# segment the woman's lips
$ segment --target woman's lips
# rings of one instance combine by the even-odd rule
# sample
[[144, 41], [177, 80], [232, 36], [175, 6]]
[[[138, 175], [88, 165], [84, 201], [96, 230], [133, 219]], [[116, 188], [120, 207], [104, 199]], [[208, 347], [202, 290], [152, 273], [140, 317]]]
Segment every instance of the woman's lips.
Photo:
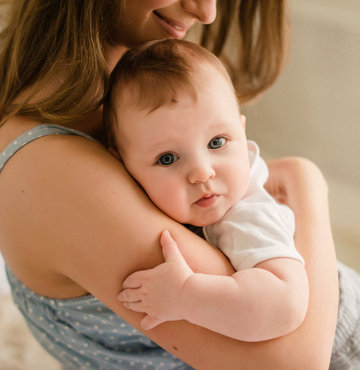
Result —
[[187, 30], [185, 26], [178, 22], [162, 15], [155, 11], [154, 10], [155, 17], [158, 22], [166, 32], [173, 36], [174, 38], [178, 39], [182, 39], [186, 34]]
[[206, 195], [201, 198], [197, 201], [194, 203], [197, 205], [204, 208], [208, 207], [212, 205], [216, 202], [219, 197], [218, 195], [214, 194], [209, 194], [211, 195]]

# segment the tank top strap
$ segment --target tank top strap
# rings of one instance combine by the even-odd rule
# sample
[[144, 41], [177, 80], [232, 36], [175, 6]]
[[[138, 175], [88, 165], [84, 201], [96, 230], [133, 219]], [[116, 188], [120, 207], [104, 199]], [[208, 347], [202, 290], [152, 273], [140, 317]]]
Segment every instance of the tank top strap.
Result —
[[50, 135], [75, 135], [84, 137], [95, 141], [94, 138], [80, 131], [54, 124], [42, 124], [31, 129], [27, 131], [11, 142], [4, 150], [0, 155], [0, 172], [9, 159], [19, 150], [24, 146], [33, 141], [39, 138]]

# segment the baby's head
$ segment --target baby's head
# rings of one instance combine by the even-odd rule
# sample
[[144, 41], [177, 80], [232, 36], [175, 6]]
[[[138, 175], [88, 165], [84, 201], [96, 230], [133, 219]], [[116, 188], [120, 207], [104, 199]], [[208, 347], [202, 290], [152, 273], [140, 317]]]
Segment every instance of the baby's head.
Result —
[[104, 121], [107, 127], [110, 146], [118, 152], [128, 171], [140, 184], [154, 203], [164, 212], [177, 221], [200, 226], [211, 224], [218, 220], [238, 201], [243, 197], [248, 187], [249, 173], [249, 165], [247, 145], [244, 127], [244, 118], [240, 113], [238, 102], [230, 78], [220, 61], [206, 49], [189, 42], [177, 40], [163, 40], [149, 43], [138, 48], [129, 50], [121, 59], [110, 77], [111, 89], [104, 102]]

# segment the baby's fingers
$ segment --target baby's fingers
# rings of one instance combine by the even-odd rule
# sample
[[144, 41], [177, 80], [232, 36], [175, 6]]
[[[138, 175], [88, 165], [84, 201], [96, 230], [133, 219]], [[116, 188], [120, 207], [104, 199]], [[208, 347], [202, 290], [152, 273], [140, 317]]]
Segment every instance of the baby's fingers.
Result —
[[137, 288], [141, 287], [144, 280], [148, 274], [148, 271], [150, 270], [141, 270], [143, 271], [138, 271], [133, 273], [126, 278], [123, 283], [123, 287], [124, 289], [131, 288]]
[[118, 295], [118, 299], [122, 302], [137, 302], [141, 301], [139, 289], [125, 289]]
[[145, 312], [143, 308], [141, 300], [136, 302], [123, 302], [123, 306], [128, 309], [137, 312]]
[[145, 330], [150, 330], [152, 329], [163, 322], [162, 320], [152, 317], [148, 315], [147, 315], [142, 319], [141, 324], [142, 328]]

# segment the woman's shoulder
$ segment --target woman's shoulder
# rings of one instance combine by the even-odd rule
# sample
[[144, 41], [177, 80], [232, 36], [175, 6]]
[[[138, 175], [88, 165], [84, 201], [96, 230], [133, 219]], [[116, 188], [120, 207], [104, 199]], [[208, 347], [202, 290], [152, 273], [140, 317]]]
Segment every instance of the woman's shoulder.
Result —
[[[2, 252], [8, 264], [17, 276], [35, 290], [46, 294], [49, 285], [49, 292], [54, 292], [54, 285], [62, 289], [61, 295], [69, 295], [85, 293], [85, 291], [56, 270], [64, 245], [79, 237], [75, 233], [83, 234], [81, 242], [87, 239], [84, 223], [87, 213], [98, 213], [101, 218], [101, 209], [96, 210], [96, 205], [113, 202], [114, 186], [121, 188], [124, 184], [131, 182], [121, 163], [98, 142], [82, 135], [51, 135], [44, 136], [25, 145], [12, 156], [4, 166], [0, 174], [0, 229]], [[10, 130], [8, 126], [1, 130], [0, 150], [2, 151], [23, 134], [31, 133], [37, 125], [24, 125]]]
[[[0, 152], [6, 160], [0, 173], [0, 187], [2, 196], [19, 193], [32, 197], [32, 201], [40, 201], [48, 196], [54, 196], [57, 188], [56, 196], [60, 199], [70, 198], [76, 194], [76, 189], [99, 186], [107, 183], [106, 176], [112, 178], [123, 175], [125, 172], [121, 163], [98, 141], [83, 132], [54, 125], [35, 125], [29, 124], [11, 129], [7, 127], [1, 128]], [[106, 193], [101, 196], [106, 197]]]
[[[11, 167], [25, 167], [31, 169], [34, 165], [38, 169], [49, 164], [57, 159], [67, 165], [71, 164], [76, 165], [76, 163], [83, 161], [84, 157], [95, 157], [102, 161], [107, 161], [114, 162], [114, 157], [105, 149], [107, 148], [89, 134], [79, 130], [54, 124], [42, 124], [32, 121], [19, 119], [16, 123], [7, 123], [0, 127], [0, 152], [3, 156], [7, 156], [8, 160], [12, 159], [11, 165], [6, 165], [6, 171]], [[62, 169], [58, 162], [54, 163], [53, 169], [55, 172]], [[85, 162], [81, 164], [86, 167], [89, 162]]]

